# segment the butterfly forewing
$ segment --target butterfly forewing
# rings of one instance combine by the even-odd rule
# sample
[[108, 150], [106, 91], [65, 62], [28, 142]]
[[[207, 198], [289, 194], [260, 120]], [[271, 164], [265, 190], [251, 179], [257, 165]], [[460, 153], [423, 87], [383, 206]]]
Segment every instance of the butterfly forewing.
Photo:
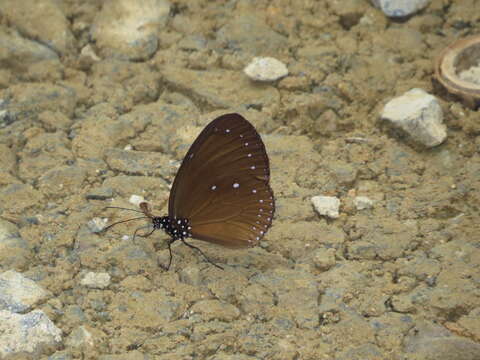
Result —
[[169, 217], [174, 218], [187, 218], [191, 227], [191, 232], [194, 238], [200, 239], [230, 247], [243, 247], [255, 245], [264, 235], [270, 226], [274, 211], [273, 193], [269, 185], [269, 163], [264, 144], [253, 126], [239, 114], [226, 114], [215, 119], [200, 134], [186, 155], [173, 184], [169, 201]]

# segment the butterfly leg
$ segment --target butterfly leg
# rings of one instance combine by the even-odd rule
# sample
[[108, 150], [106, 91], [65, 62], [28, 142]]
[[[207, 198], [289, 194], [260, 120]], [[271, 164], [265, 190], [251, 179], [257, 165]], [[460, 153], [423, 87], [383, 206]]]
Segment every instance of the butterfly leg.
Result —
[[183, 239], [181, 239], [182, 242], [189, 247], [198, 251], [205, 259], [208, 262], [212, 265], [222, 270], [224, 270], [224, 268], [212, 261], [204, 254], [202, 250], [195, 246], [188, 243]]
[[172, 255], [171, 244], [176, 240], [170, 239], [169, 239], [167, 243], [169, 252], [169, 261], [167, 266], [164, 266], [160, 264], [158, 265], [161, 267], [166, 271], [169, 271], [170, 265], [171, 267], [172, 259]]
[[[133, 235], [132, 242], [135, 243], [135, 239], [138, 231], [146, 228], [150, 226], [151, 225], [147, 225], [147, 226], [137, 228], [134, 233]], [[138, 234], [138, 236], [143, 237], [147, 237], [151, 235], [156, 229], [154, 227], [153, 230], [150, 232], [146, 234]]]

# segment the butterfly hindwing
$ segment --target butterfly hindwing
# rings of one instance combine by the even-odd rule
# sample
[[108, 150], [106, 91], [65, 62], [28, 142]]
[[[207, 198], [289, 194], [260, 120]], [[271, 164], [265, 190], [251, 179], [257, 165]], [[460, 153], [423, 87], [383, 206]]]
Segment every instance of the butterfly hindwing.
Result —
[[270, 226], [274, 211], [273, 193], [269, 185], [269, 162], [263, 142], [253, 126], [239, 114], [226, 114], [215, 119], [201, 132], [187, 153], [174, 181], [169, 201], [169, 217], [174, 218], [188, 218], [192, 235], [195, 238], [230, 247], [243, 247], [256, 245]]

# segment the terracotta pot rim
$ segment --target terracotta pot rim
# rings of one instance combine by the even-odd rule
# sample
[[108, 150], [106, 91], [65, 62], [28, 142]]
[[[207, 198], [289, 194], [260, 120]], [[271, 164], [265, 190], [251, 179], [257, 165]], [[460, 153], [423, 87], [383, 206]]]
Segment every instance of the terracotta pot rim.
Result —
[[470, 55], [468, 53], [475, 49], [480, 55], [480, 35], [474, 35], [454, 42], [445, 48], [435, 60], [435, 78], [448, 92], [457, 96], [464, 100], [465, 104], [470, 107], [476, 109], [480, 104], [480, 84], [471, 83], [460, 78], [457, 73], [457, 65], [463, 60], [462, 57]]

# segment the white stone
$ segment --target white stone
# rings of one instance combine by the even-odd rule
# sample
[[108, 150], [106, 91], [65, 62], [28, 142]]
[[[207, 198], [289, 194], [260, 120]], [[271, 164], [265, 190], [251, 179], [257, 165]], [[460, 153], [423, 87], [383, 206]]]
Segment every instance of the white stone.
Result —
[[22, 274], [12, 270], [10, 270], [0, 274], [0, 310], [7, 310], [11, 312], [20, 313], [28, 311], [37, 304], [47, 299], [50, 294], [45, 290], [30, 279], [26, 278]]
[[274, 58], [268, 57], [255, 57], [244, 69], [244, 73], [251, 79], [257, 81], [262, 81], [266, 82], [275, 81], [283, 77], [288, 75], [288, 70], [285, 64]]
[[97, 233], [101, 232], [105, 227], [108, 221], [108, 218], [104, 218], [96, 217], [87, 222], [87, 225], [92, 232]]
[[127, 60], [145, 60], [149, 58], [154, 54], [158, 47], [158, 33], [166, 25], [170, 11], [170, 4], [165, 0], [144, 0], [140, 1], [122, 0], [107, 0], [102, 3], [102, 9], [97, 15], [93, 22], [91, 29], [91, 35], [95, 42], [100, 55], [104, 57], [112, 57]]
[[145, 202], [145, 200], [143, 196], [137, 195], [131, 195], [129, 199], [129, 202], [134, 205], [138, 207], [141, 204], [139, 203]]
[[354, 204], [357, 210], [360, 210], [369, 209], [373, 207], [373, 200], [370, 199], [370, 198], [363, 196], [356, 196], [354, 200]]
[[85, 60], [87, 60], [92, 63], [95, 62], [97, 62], [101, 60], [97, 55], [94, 50], [90, 43], [88, 44], [82, 48], [80, 53], [80, 57]]
[[427, 147], [433, 147], [439, 145], [445, 140], [447, 135], [445, 126], [443, 123], [443, 113], [437, 99], [423, 90], [415, 88], [400, 96], [393, 99], [386, 104], [382, 112], [381, 117], [410, 135], [416, 141]]
[[108, 273], [103, 273], [105, 272], [100, 273], [88, 272], [83, 278], [81, 281], [81, 285], [85, 286], [90, 288], [103, 289], [109, 286], [111, 277]]
[[373, 4], [378, 8], [381, 9], [384, 14], [389, 17], [405, 17], [413, 14], [423, 9], [429, 4], [430, 0], [372, 0]]
[[311, 198], [311, 200], [315, 209], [320, 215], [326, 216], [330, 218], [334, 218], [334, 219], [339, 217], [339, 213], [340, 201], [337, 197], [325, 196], [315, 196]]
[[40, 359], [47, 352], [51, 352], [59, 345], [62, 340], [62, 332], [47, 316], [43, 311], [35, 310], [27, 314], [18, 314], [8, 311], [0, 310], [0, 359], [15, 358], [21, 359], [28, 358]]

